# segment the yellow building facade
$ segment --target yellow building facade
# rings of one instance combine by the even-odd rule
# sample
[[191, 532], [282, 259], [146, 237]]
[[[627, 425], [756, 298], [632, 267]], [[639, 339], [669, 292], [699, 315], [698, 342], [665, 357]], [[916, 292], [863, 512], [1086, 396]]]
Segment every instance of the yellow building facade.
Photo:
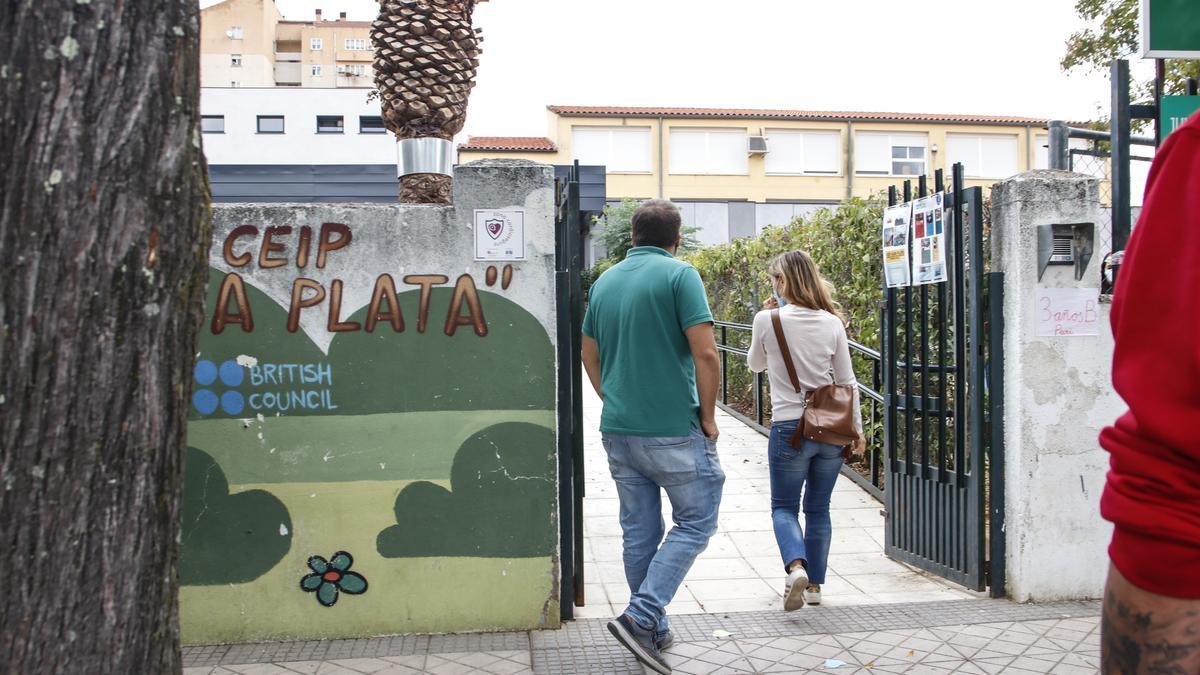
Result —
[[[850, 113], [766, 110], [549, 107], [550, 135], [544, 139], [472, 138], [459, 146], [459, 162], [492, 157], [520, 158], [562, 165], [578, 159], [587, 165], [597, 158], [593, 138], [580, 138], [598, 130], [628, 136], [610, 141], [610, 147], [625, 145], [631, 152], [616, 151], [617, 166], [608, 165], [608, 195], [615, 198], [719, 199], [758, 202], [805, 200], [830, 201], [874, 194], [907, 178], [949, 168], [956, 160], [965, 163], [969, 185], [986, 185], [1044, 164], [1047, 119], [962, 115], [920, 115], [860, 112]], [[805, 144], [818, 141], [822, 157], [806, 158]], [[531, 150], [530, 143], [541, 140], [546, 149]], [[762, 138], [765, 144], [750, 148], [751, 138]], [[639, 167], [633, 160], [635, 151], [645, 156]], [[681, 161], [673, 161], [672, 152], [689, 155]], [[695, 156], [703, 144], [707, 157]], [[877, 156], [886, 143], [887, 157]], [[788, 154], [777, 161], [772, 152]], [[726, 159], [712, 157], [727, 152]], [[588, 147], [575, 146], [581, 139]]]
[[324, 88], [360, 88], [373, 86], [373, 52], [370, 37], [371, 22], [347, 21], [344, 11], [335, 18], [328, 17], [318, 8], [312, 21], [285, 20], [273, 0], [226, 0], [201, 10], [201, 78], [203, 87], [263, 87], [278, 86]]
[[795, 217], [854, 196], [866, 197], [942, 168], [948, 174], [953, 163], [963, 162], [968, 185], [987, 186], [1023, 171], [1047, 167], [1047, 120], [1021, 117], [870, 112], [626, 107], [548, 106], [548, 137], [473, 137], [459, 146], [459, 162], [501, 157], [525, 159], [552, 164], [605, 165], [608, 200], [666, 198], [680, 206], [686, 224], [700, 228], [699, 239], [709, 245], [760, 232], [767, 225], [783, 225]]

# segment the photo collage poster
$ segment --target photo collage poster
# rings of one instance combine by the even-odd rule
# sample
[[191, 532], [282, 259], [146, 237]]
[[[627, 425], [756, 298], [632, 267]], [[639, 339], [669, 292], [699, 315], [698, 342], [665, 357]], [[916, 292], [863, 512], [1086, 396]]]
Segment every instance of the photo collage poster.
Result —
[[923, 285], [943, 282], [947, 280], [947, 259], [946, 238], [947, 216], [944, 209], [944, 193], [940, 192], [933, 195], [915, 200], [912, 204], [912, 271], [913, 285]]
[[910, 286], [910, 268], [908, 252], [909, 227], [912, 211], [911, 202], [899, 205], [887, 207], [884, 213], [882, 249], [883, 253], [885, 280], [888, 288]]

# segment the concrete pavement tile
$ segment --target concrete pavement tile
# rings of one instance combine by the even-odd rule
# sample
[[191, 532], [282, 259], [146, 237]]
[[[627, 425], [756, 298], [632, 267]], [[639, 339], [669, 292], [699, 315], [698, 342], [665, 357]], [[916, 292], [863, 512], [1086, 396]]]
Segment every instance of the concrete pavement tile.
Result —
[[703, 604], [712, 601], [721, 600], [754, 599], [775, 600], [781, 598], [781, 594], [763, 580], [756, 578], [746, 579], [716, 580], [686, 580], [685, 585], [696, 599]]
[[695, 561], [685, 580], [709, 580], [758, 578], [758, 573], [746, 560], [739, 558], [706, 558], [702, 556]]

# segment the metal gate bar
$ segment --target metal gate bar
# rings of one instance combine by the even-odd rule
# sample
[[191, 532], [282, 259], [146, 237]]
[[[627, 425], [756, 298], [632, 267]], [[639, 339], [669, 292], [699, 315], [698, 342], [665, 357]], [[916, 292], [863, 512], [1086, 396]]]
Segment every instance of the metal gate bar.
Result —
[[[885, 412], [887, 530], [885, 542], [888, 555], [935, 573], [975, 590], [984, 589], [986, 566], [985, 501], [986, 445], [984, 371], [987, 365], [983, 327], [982, 189], [964, 187], [962, 168], [956, 164], [946, 199], [951, 212], [949, 245], [946, 253], [948, 281], [940, 284], [884, 290], [883, 365]], [[903, 184], [903, 202], [931, 194], [927, 179], [920, 177], [914, 196], [912, 182]], [[940, 170], [934, 177], [934, 192], [946, 189]], [[896, 189], [889, 190], [889, 205], [900, 203]]]

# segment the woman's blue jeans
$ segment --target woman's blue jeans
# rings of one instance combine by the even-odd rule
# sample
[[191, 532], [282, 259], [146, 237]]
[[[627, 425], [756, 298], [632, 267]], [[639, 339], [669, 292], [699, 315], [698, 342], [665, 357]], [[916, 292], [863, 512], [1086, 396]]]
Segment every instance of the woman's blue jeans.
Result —
[[[800, 451], [791, 447], [789, 441], [796, 429], [799, 420], [777, 422], [772, 426], [768, 448], [771, 488], [772, 519], [775, 535], [784, 566], [795, 560], [805, 560], [810, 583], [824, 584], [832, 532], [830, 513], [830, 499], [843, 462], [842, 449], [836, 446], [805, 440]], [[799, 521], [799, 512], [802, 500], [805, 517], [804, 528]]]

